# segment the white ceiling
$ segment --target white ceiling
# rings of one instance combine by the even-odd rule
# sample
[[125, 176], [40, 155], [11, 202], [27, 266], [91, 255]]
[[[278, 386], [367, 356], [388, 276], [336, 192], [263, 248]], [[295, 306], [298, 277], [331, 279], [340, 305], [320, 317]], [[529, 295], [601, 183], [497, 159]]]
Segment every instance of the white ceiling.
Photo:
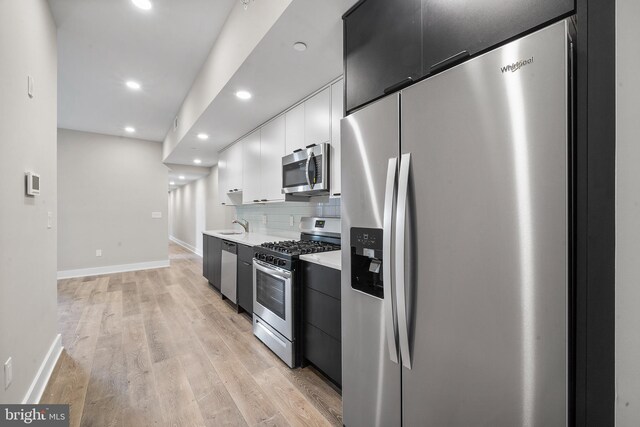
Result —
[[[168, 174], [169, 190], [173, 190], [181, 186], [204, 177], [210, 174], [211, 170], [210, 168], [193, 166], [186, 165], [166, 164], [166, 165], [169, 170]], [[171, 184], [172, 181], [175, 184]]]
[[[193, 158], [201, 158], [203, 166], [211, 166], [217, 163], [218, 151], [342, 74], [342, 14], [356, 1], [352, 0], [294, 0], [191, 129], [180, 142], [166, 160], [170, 163], [183, 164], [193, 164]], [[240, 89], [250, 91], [254, 96], [248, 101], [239, 100], [234, 93]], [[298, 41], [306, 42], [308, 49], [303, 52], [293, 50], [293, 44]], [[206, 141], [197, 140], [196, 135], [201, 132], [209, 134], [210, 138]]]
[[[124, 135], [124, 126], [134, 126], [137, 132], [125, 136], [157, 141], [163, 140], [181, 104], [221, 29], [235, 0], [152, 0], [153, 8], [149, 11], [143, 11], [135, 7], [130, 0], [49, 0], [58, 29], [58, 127], [115, 135]], [[136, 92], [127, 89], [124, 82], [130, 79], [140, 82], [142, 89]]]

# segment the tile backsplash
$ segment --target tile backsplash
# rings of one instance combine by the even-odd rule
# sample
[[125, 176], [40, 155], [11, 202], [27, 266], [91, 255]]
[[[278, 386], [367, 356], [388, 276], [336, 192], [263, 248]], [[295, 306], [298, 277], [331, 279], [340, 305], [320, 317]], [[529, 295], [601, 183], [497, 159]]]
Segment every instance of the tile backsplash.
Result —
[[[290, 202], [244, 205], [235, 207], [234, 219], [240, 218], [248, 220], [250, 225], [250, 231], [255, 232], [269, 234], [276, 234], [299, 233], [299, 224], [302, 217], [316, 216], [321, 217], [340, 217], [340, 198], [327, 198], [315, 198], [310, 202]], [[293, 216], [293, 226], [290, 225], [290, 216]], [[264, 221], [266, 215], [266, 225]]]

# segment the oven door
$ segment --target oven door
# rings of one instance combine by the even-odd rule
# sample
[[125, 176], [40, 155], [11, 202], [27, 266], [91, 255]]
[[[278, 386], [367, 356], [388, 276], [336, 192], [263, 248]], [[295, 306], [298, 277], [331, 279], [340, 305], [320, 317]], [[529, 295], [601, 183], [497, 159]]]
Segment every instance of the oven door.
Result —
[[253, 262], [253, 294], [254, 296], [253, 307], [254, 314], [258, 316], [290, 341], [293, 341], [293, 330], [292, 295], [293, 277], [291, 272], [254, 259]]
[[320, 194], [328, 192], [329, 188], [329, 145], [325, 143], [285, 156], [282, 161], [282, 178], [283, 186], [282, 193], [287, 194], [293, 194], [297, 193], [308, 194]]

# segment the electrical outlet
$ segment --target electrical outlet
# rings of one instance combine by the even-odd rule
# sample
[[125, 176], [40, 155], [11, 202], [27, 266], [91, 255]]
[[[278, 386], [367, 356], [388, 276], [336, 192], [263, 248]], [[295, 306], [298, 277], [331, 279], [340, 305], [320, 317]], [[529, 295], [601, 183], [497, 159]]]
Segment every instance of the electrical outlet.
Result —
[[47, 228], [50, 229], [52, 228], [53, 217], [53, 213], [52, 212], [48, 212], [47, 217]]
[[266, 225], [267, 223], [267, 215], [262, 215], [262, 224]]
[[101, 249], [97, 249], [96, 252], [96, 257], [102, 257], [102, 251]]
[[11, 384], [12, 380], [12, 359], [10, 356], [4, 364], [5, 389], [5, 390], [8, 389]]
[[295, 216], [291, 215], [289, 217], [289, 226], [294, 226], [294, 217]]

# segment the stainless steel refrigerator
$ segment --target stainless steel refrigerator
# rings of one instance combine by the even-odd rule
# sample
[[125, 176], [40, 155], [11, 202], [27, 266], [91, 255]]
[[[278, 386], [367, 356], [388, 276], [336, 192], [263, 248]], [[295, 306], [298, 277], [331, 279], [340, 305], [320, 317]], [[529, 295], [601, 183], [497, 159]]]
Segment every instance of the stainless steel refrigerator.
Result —
[[571, 65], [569, 21], [562, 21], [498, 48], [369, 105], [342, 120], [342, 294], [343, 410], [345, 427], [395, 426], [460, 427], [565, 426], [568, 415], [569, 284]]

